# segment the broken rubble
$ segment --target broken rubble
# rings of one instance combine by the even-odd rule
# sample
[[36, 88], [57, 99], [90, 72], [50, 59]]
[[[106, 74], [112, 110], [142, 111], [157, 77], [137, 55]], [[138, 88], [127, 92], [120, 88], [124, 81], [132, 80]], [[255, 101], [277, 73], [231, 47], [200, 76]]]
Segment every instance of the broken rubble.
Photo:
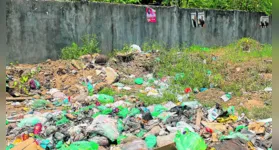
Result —
[[158, 147], [162, 147], [166, 145], [170, 144], [174, 142], [174, 139], [176, 135], [176, 133], [170, 133], [169, 135], [163, 136], [157, 136], [157, 145]]
[[118, 80], [119, 76], [115, 70], [109, 67], [107, 67], [105, 68], [106, 76], [106, 83], [110, 85]]

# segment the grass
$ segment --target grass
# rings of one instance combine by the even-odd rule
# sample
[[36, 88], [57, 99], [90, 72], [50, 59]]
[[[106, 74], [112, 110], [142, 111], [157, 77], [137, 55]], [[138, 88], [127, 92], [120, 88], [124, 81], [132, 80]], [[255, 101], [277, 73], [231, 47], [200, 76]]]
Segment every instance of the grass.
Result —
[[73, 42], [71, 46], [66, 47], [61, 50], [61, 58], [64, 59], [78, 59], [80, 56], [88, 54], [99, 53], [100, 51], [98, 47], [98, 43], [99, 44], [97, 40], [96, 35], [85, 35], [82, 39], [82, 46], [78, 46], [77, 44]]
[[113, 96], [117, 93], [114, 91], [114, 89], [106, 87], [104, 87], [100, 92], [99, 90], [98, 94], [104, 94], [112, 96]]
[[[263, 62], [264, 59], [271, 59], [272, 55], [272, 46], [267, 44], [263, 45], [252, 39], [246, 37], [226, 46], [222, 47], [204, 47], [196, 45], [188, 47], [184, 44], [171, 48], [167, 48], [165, 44], [160, 44], [157, 42], [151, 40], [142, 44], [141, 47], [142, 51], [147, 52], [154, 50], [159, 50], [158, 60], [156, 63], [146, 64], [144, 65], [154, 74], [155, 78], [161, 78], [167, 76], [172, 76], [170, 86], [167, 92], [163, 93], [163, 97], [154, 97], [139, 93], [135, 94], [139, 99], [148, 105], [153, 104], [159, 104], [168, 101], [177, 102], [177, 94], [183, 94], [186, 87], [197, 88], [210, 88], [210, 85], [214, 85], [215, 88], [219, 88], [225, 92], [233, 92], [233, 96], [242, 96], [242, 91], [250, 92], [262, 90], [266, 87], [271, 86], [271, 81], [264, 80], [260, 75], [262, 73], [272, 73], [272, 64], [268, 64]], [[62, 52], [62, 58], [67, 59], [77, 58], [81, 55], [89, 54], [93, 52], [98, 52], [96, 39], [89, 38], [82, 47], [79, 47], [74, 43], [72, 47], [66, 47]], [[251, 117], [258, 118], [263, 118], [268, 116], [270, 112], [267, 107], [254, 109], [250, 112], [245, 108], [240, 107], [238, 112], [243, 112]], [[111, 95], [119, 94], [120, 95], [129, 95], [134, 93], [130, 91], [124, 92], [117, 92], [110, 88], [106, 88], [99, 92], [99, 93]], [[126, 44], [121, 50], [114, 50], [110, 55], [112, 58], [117, 52], [125, 53], [130, 51], [130, 47]], [[134, 84], [133, 80], [128, 79], [120, 82], [126, 85], [132, 85]], [[235, 66], [239, 66], [245, 70], [239, 74], [233, 70]], [[213, 102], [207, 102], [202, 104], [207, 107], [211, 107], [216, 104]], [[184, 75], [180, 78], [176, 78], [174, 77], [180, 74]]]
[[253, 108], [249, 114], [248, 115], [249, 118], [258, 119], [262, 119], [271, 118], [272, 116], [272, 110], [271, 106], [263, 106], [265, 107], [257, 108]]
[[138, 93], [137, 96], [138, 97], [140, 101], [144, 102], [146, 105], [159, 104], [170, 101], [174, 102], [174, 103], [178, 102], [176, 98], [176, 95], [172, 93], [168, 92], [164, 92], [162, 97], [158, 97], [148, 96], [147, 95], [142, 93]]

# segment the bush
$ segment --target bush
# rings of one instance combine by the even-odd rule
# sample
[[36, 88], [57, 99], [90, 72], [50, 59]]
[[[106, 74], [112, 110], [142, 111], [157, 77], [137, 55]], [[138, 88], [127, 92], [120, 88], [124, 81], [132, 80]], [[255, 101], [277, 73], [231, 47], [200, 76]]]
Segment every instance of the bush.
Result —
[[88, 54], [99, 53], [100, 51], [98, 47], [98, 42], [95, 35], [85, 35], [82, 39], [82, 43], [83, 43], [81, 47], [79, 47], [76, 43], [72, 43], [72, 45], [67, 47], [63, 48], [61, 52], [61, 58], [64, 59], [78, 59], [80, 56]]

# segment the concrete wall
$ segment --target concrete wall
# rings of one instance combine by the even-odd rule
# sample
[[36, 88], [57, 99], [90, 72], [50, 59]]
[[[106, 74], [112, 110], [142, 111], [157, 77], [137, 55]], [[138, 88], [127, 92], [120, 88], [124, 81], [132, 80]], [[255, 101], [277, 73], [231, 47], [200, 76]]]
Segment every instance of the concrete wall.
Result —
[[[271, 43], [272, 39], [271, 34], [272, 21], [270, 16], [270, 27], [262, 29], [258, 26], [260, 17], [265, 14], [259, 13], [250, 13], [238, 11], [199, 10], [193, 9], [180, 9], [176, 7], [154, 7], [157, 14], [157, 23], [149, 23], [146, 21], [145, 6], [126, 5], [98, 3], [81, 4], [80, 2], [62, 2], [40, 1], [38, 2], [21, 0], [19, 1], [11, 1], [7, 2], [7, 44], [9, 49], [6, 58], [6, 63], [17, 61], [21, 63], [36, 63], [44, 61], [49, 58], [52, 59], [58, 59], [62, 48], [74, 42], [80, 43], [81, 37], [86, 34], [96, 34], [100, 43], [100, 47], [103, 53], [107, 53], [115, 49], [121, 49], [123, 45], [131, 43], [140, 45], [149, 40], [154, 40], [161, 43], [164, 43], [171, 47], [183, 43], [187, 43], [187, 45], [218, 46], [226, 45], [242, 37], [251, 37], [263, 43]], [[190, 13], [196, 11], [205, 11], [206, 19], [206, 28], [193, 28], [191, 24]]]

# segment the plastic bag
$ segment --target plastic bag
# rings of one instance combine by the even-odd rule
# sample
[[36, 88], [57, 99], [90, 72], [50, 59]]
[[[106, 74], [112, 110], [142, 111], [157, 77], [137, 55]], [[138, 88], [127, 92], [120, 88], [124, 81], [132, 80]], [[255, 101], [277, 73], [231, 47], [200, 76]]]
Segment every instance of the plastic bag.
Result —
[[122, 132], [124, 129], [123, 121], [120, 119], [118, 119], [117, 123], [117, 127], [119, 132]]
[[120, 117], [126, 118], [129, 112], [128, 108], [123, 108], [119, 107], [119, 111], [120, 110], [117, 115]]
[[30, 88], [33, 89], [39, 89], [40, 88], [40, 84], [39, 81], [35, 80], [36, 79], [31, 79], [29, 82]]
[[230, 106], [227, 110], [228, 114], [233, 115], [235, 114], [235, 107], [234, 106]]
[[102, 110], [100, 114], [106, 115], [111, 113], [113, 111], [112, 108], [106, 108]]
[[141, 85], [142, 83], [143, 85], [144, 79], [142, 78], [137, 78], [134, 80], [135, 84]]
[[47, 148], [49, 143], [50, 143], [50, 140], [46, 139], [47, 140], [43, 140], [40, 142], [40, 146], [45, 149]]
[[217, 118], [217, 122], [221, 123], [225, 123], [230, 121], [235, 122], [237, 121], [238, 117], [234, 115], [229, 115], [229, 117], [225, 118], [221, 117], [223, 118], [219, 117], [221, 118]]
[[64, 115], [61, 119], [56, 122], [56, 126], [58, 126], [69, 123], [69, 121]]
[[200, 92], [203, 92], [209, 89], [205, 88], [200, 88]]
[[157, 140], [156, 136], [151, 134], [152, 135], [148, 135], [145, 139], [146, 144], [148, 148], [154, 148], [156, 146]]
[[154, 111], [150, 114], [154, 117], [156, 117], [166, 110], [168, 110], [166, 108], [161, 105], [157, 105], [154, 107]]
[[31, 118], [26, 118], [20, 121], [20, 124], [19, 122], [18, 127], [22, 127], [20, 128], [27, 126], [33, 126], [40, 122], [40, 119], [36, 117], [29, 117]]
[[142, 128], [139, 133], [136, 134], [136, 136], [142, 138], [147, 131], [146, 130], [142, 130]]
[[127, 138], [127, 136], [125, 135], [120, 135], [117, 139], [117, 144], [120, 144], [123, 139]]
[[173, 114], [169, 112], [165, 112], [161, 113], [159, 116], [158, 114], [158, 118], [162, 120], [162, 122], [166, 123], [164, 122], [168, 121], [166, 120]]
[[200, 138], [200, 135], [194, 132], [190, 132], [186, 127], [186, 132], [187, 133], [183, 134], [179, 131], [178, 131], [174, 140], [175, 141], [177, 150], [206, 150], [207, 146], [205, 142], [201, 136]]
[[58, 149], [62, 147], [63, 143], [63, 141], [59, 141], [56, 145], [56, 147], [55, 145], [56, 149]]
[[222, 140], [231, 139], [239, 138], [243, 139], [247, 141], [249, 141], [249, 138], [241, 133], [239, 132], [230, 132], [230, 134], [226, 136], [222, 135], [224, 136], [221, 136], [219, 140], [222, 141]]
[[67, 147], [64, 145], [58, 150], [98, 150], [99, 145], [98, 144], [94, 142], [82, 141], [78, 141], [71, 144], [71, 145]]
[[140, 114], [140, 110], [137, 108], [132, 108], [129, 114], [129, 116], [134, 116], [138, 114]]
[[87, 84], [87, 88], [88, 90], [89, 96], [92, 96], [94, 91], [94, 89], [92, 84], [88, 82]]
[[98, 101], [103, 104], [112, 103], [114, 102], [114, 98], [111, 96], [104, 94], [99, 94], [98, 97]]
[[47, 106], [49, 102], [45, 100], [41, 99], [37, 99], [39, 100], [35, 100], [32, 104], [32, 109], [37, 109], [42, 108]]
[[11, 144], [7, 146], [6, 149], [7, 150], [11, 150], [14, 146], [15, 145]]
[[92, 124], [87, 127], [86, 130], [87, 133], [96, 133], [102, 135], [106, 137], [112, 141], [114, 141], [118, 138], [119, 134], [117, 126], [117, 120], [114, 119], [109, 117], [108, 115], [99, 115], [93, 120]]
[[235, 128], [235, 132], [238, 132], [242, 130], [243, 129], [247, 129], [249, 128], [245, 125], [240, 125]]
[[200, 106], [202, 105], [197, 101], [186, 101], [188, 102], [184, 102], [180, 105], [183, 106], [187, 106], [193, 109], [196, 109]]
[[185, 74], [183, 73], [177, 73], [175, 76], [175, 80], [179, 80], [184, 78], [185, 76]]

